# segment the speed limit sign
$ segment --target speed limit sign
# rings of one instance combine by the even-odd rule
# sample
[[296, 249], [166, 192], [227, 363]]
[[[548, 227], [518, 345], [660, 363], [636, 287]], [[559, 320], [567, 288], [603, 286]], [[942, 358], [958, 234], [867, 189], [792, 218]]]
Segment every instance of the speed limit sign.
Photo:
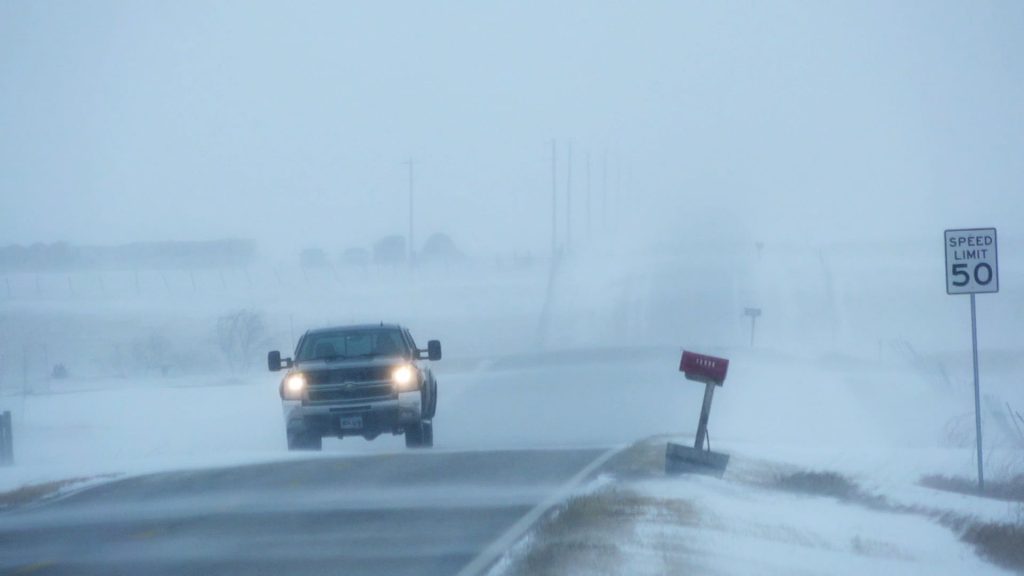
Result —
[[997, 293], [999, 289], [996, 228], [982, 228], [980, 229], [958, 229], [945, 231], [946, 275], [947, 294]]
[[984, 491], [984, 476], [982, 430], [980, 402], [980, 383], [978, 353], [976, 307], [976, 293], [995, 293], [999, 290], [996, 228], [979, 228], [977, 229], [957, 229], [945, 231], [946, 286], [949, 295], [970, 294], [972, 348], [973, 352], [973, 363], [978, 486], [980, 491]]

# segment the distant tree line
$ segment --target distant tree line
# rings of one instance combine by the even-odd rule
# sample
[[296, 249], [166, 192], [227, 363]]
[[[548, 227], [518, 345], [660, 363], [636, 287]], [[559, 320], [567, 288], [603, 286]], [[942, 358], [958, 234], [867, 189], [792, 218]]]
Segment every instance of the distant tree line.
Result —
[[141, 242], [109, 247], [89, 246], [77, 246], [62, 242], [49, 244], [11, 245], [0, 247], [0, 270], [11, 271], [63, 270], [74, 269], [189, 269], [243, 267], [251, 264], [256, 255], [256, 246], [251, 240], [226, 239], [222, 240], [171, 242]]
[[[370, 264], [389, 266], [404, 264], [408, 259], [406, 237], [399, 235], [390, 235], [381, 238], [372, 244], [371, 249], [360, 247], [351, 247], [344, 250], [337, 261], [344, 266], [364, 267]], [[425, 263], [429, 262], [452, 263], [463, 261], [466, 257], [447, 234], [435, 233], [429, 237], [415, 257], [419, 261]], [[332, 265], [332, 259], [324, 249], [312, 247], [302, 250], [300, 254], [300, 265], [305, 268], [323, 267]]]

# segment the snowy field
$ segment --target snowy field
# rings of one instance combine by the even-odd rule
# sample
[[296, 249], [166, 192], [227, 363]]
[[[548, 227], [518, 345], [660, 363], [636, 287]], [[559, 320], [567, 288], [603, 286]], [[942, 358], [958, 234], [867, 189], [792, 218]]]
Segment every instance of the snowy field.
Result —
[[[773, 478], [772, 470], [759, 463], [733, 459], [732, 470], [722, 479], [694, 475], [678, 478], [597, 485], [598, 492], [573, 499], [567, 509], [519, 543], [488, 573], [492, 576], [567, 574], [628, 574], [640, 576], [666, 574], [950, 574], [1002, 574], [1013, 573], [979, 557], [971, 544], [960, 540], [956, 531], [937, 520], [952, 508], [965, 508], [991, 522], [1004, 520], [1006, 504], [998, 507], [978, 499], [925, 494], [926, 506], [911, 512], [828, 496], [787, 491], [758, 483]], [[901, 500], [885, 499], [886, 506], [897, 508], [905, 505]]]

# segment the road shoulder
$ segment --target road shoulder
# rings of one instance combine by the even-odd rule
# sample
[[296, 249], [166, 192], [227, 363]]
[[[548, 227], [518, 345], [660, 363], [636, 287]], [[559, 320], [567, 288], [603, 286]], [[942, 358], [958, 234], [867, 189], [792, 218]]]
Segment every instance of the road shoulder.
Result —
[[[601, 470], [606, 480], [590, 492], [577, 494], [549, 513], [492, 568], [488, 576], [711, 573], [722, 574], [821, 572], [840, 574], [886, 573], [891, 574], [999, 574], [1022, 569], [1004, 557], [995, 557], [970, 537], [979, 533], [979, 520], [966, 518], [961, 525], [949, 520], [960, 517], [940, 509], [906, 505], [860, 489], [856, 481], [836, 473], [809, 471], [734, 456], [733, 465], [722, 479], [696, 475], [666, 476], [664, 472], [664, 437], [639, 443], [613, 457]], [[1020, 526], [1010, 530], [1010, 537], [1024, 533]]]

